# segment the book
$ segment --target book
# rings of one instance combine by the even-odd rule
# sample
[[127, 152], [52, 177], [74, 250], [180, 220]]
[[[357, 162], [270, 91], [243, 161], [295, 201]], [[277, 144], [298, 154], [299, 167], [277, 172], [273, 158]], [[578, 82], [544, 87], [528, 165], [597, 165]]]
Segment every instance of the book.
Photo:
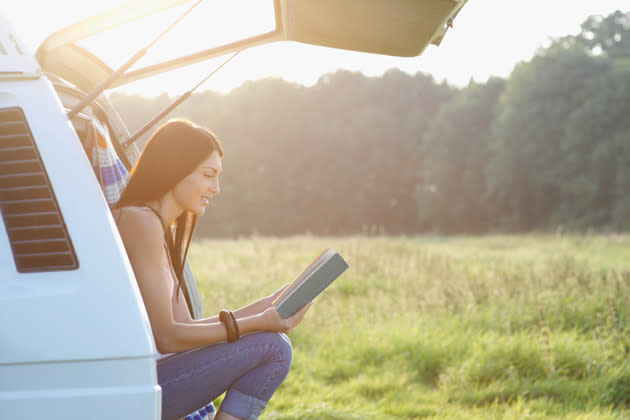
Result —
[[282, 317], [288, 318], [303, 306], [315, 298], [346, 270], [349, 266], [347, 262], [333, 249], [329, 247], [322, 252], [274, 301], [273, 304]]

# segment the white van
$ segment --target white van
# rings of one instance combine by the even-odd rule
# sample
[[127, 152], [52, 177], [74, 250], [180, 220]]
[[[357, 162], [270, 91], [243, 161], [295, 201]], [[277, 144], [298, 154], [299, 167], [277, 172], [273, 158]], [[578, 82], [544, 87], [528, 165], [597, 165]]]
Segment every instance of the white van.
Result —
[[[417, 0], [413, 1], [369, 0], [273, 0], [268, 3], [275, 17], [275, 30], [192, 53], [132, 71], [123, 68], [117, 72], [77, 43], [81, 39], [186, 2], [179, 0], [136, 0], [61, 30], [47, 38], [33, 56], [21, 42], [19, 28], [12, 28], [9, 16], [0, 16], [0, 241], [0, 419], [36, 418], [57, 419], [138, 419], [155, 420], [161, 417], [161, 396], [155, 368], [156, 349], [145, 310], [132, 271], [110, 211], [103, 184], [86, 152], [90, 131], [100, 127], [111, 141], [111, 149], [127, 170], [138, 157], [139, 148], [127, 141], [134, 137], [103, 93], [105, 89], [231, 52], [274, 41], [287, 40], [390, 55], [413, 56], [420, 54], [431, 41], [437, 44], [466, 0]], [[195, 317], [201, 316], [201, 304], [195, 287], [188, 287], [193, 291]], [[189, 271], [187, 280], [194, 284]]]

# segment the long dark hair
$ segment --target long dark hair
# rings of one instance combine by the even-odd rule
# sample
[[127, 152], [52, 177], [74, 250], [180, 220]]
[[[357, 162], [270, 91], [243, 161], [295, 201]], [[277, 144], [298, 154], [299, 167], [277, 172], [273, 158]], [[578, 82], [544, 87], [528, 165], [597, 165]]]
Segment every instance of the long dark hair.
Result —
[[[146, 205], [147, 202], [160, 199], [170, 191], [184, 178], [189, 174], [215, 150], [222, 158], [224, 153], [221, 143], [210, 131], [187, 120], [178, 119], [168, 121], [158, 128], [148, 141], [132, 170], [130, 179], [120, 199], [114, 207]], [[164, 226], [165, 238], [170, 257], [179, 285], [184, 295], [189, 309], [192, 315], [192, 306], [190, 296], [184, 280], [183, 271], [191, 238], [198, 216], [186, 209], [170, 226]]]

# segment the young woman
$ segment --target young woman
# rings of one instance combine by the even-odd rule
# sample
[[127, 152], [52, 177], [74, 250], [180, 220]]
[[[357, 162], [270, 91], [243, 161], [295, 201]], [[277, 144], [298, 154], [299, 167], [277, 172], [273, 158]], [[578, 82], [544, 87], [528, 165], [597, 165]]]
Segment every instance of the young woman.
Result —
[[158, 128], [147, 144], [132, 171], [130, 180], [113, 212], [134, 272], [149, 318], [159, 355], [157, 363], [158, 381], [162, 389], [162, 419], [177, 419], [201, 407], [227, 391], [216, 419], [257, 419], [274, 392], [287, 375], [291, 363], [292, 353], [290, 342], [285, 334], [301, 321], [310, 304], [288, 319], [281, 318], [271, 303], [282, 289], [235, 312], [223, 310], [219, 316], [198, 320], [192, 318], [183, 277], [184, 262], [197, 217], [204, 213], [210, 199], [220, 193], [219, 178], [222, 167], [223, 150], [219, 141], [207, 130], [186, 120], [172, 120]]

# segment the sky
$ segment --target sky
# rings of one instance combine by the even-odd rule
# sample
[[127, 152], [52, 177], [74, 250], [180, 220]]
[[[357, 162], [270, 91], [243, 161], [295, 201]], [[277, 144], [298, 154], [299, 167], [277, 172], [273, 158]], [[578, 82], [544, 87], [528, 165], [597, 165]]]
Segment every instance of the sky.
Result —
[[[247, 81], [268, 77], [277, 77], [307, 86], [314, 85], [322, 75], [341, 69], [361, 72], [368, 76], [378, 76], [394, 67], [411, 74], [419, 72], [429, 73], [438, 81], [444, 80], [456, 86], [464, 86], [472, 80], [484, 83], [490, 76], [508, 77], [517, 62], [530, 60], [538, 48], [547, 46], [551, 38], [577, 34], [583, 21], [591, 14], [607, 15], [617, 10], [627, 12], [630, 8], [629, 0], [469, 0], [455, 20], [454, 27], [448, 31], [440, 46], [429, 46], [420, 57], [402, 58], [339, 50], [290, 42], [281, 42], [244, 50], [199, 89], [227, 92]], [[104, 9], [102, 1], [80, 0], [57, 0], [53, 2], [34, 0], [0, 2], [0, 12], [9, 18], [20, 37], [32, 51], [51, 33], [81, 18]], [[170, 94], [182, 92], [193, 86], [227, 57], [221, 57], [193, 66], [189, 69], [175, 71], [121, 87], [126, 92], [155, 96], [165, 91]], [[105, 49], [111, 53], [127, 43], [128, 37], [112, 44], [110, 40]], [[121, 57], [128, 58], [134, 51], [118, 52]], [[246, 13], [248, 20], [260, 14], [256, 13]], [[219, 0], [204, 0], [218, 5]], [[111, 0], [110, 5], [122, 2]]]

